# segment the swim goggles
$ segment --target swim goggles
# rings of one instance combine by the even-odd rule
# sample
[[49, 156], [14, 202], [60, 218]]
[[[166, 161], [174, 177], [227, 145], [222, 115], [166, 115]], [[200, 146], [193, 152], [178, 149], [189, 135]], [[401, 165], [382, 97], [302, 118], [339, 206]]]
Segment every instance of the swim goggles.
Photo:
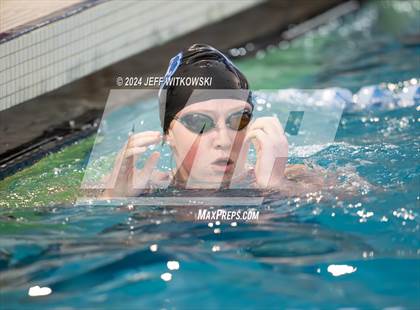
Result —
[[[199, 113], [188, 113], [180, 117], [175, 116], [174, 118], [182, 124], [188, 129], [193, 132], [198, 134], [202, 134], [216, 128], [216, 123], [213, 118], [205, 114]], [[239, 131], [243, 129], [250, 123], [252, 116], [252, 112], [248, 110], [232, 113], [225, 121], [226, 126], [232, 130]]]

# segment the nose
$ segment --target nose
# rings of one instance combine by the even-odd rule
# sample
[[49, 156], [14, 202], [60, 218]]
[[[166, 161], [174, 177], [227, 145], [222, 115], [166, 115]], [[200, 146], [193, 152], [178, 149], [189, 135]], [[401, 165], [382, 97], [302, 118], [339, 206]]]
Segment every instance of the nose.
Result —
[[216, 148], [220, 149], [227, 150], [231, 148], [232, 141], [229, 130], [224, 124], [216, 127], [215, 134], [214, 144]]

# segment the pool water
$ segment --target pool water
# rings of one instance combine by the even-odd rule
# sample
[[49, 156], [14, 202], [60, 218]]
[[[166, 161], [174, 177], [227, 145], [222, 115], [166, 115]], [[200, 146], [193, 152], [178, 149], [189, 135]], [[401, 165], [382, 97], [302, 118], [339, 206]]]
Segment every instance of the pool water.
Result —
[[[351, 93], [351, 102], [347, 102], [334, 141], [305, 160], [323, 167], [329, 171], [342, 171], [348, 176], [360, 176], [372, 186], [347, 198], [329, 197], [327, 193], [316, 193], [312, 196], [286, 199], [273, 195], [266, 197], [262, 205], [253, 207], [261, 213], [258, 222], [200, 222], [186, 219], [190, 208], [174, 207], [112, 206], [75, 204], [95, 139], [91, 137], [48, 156], [32, 166], [0, 181], [0, 306], [5, 309], [38, 308], [124, 308], [128, 309], [239, 308], [297, 308], [420, 309], [420, 246], [419, 223], [420, 181], [419, 148], [420, 104], [418, 88], [420, 73], [420, 45], [411, 39], [420, 32], [419, 2], [381, 1], [367, 3], [356, 13], [328, 24], [290, 43], [274, 44], [254, 57], [237, 61], [256, 89], [298, 88], [303, 89], [339, 88]], [[126, 124], [140, 109], [145, 121], [157, 114], [156, 105], [122, 107], [111, 116]], [[37, 286], [51, 288], [49, 296], [33, 297], [28, 295], [29, 288]], [[270, 112], [276, 112], [276, 107], [272, 106]], [[227, 205], [226, 209], [238, 208]]]

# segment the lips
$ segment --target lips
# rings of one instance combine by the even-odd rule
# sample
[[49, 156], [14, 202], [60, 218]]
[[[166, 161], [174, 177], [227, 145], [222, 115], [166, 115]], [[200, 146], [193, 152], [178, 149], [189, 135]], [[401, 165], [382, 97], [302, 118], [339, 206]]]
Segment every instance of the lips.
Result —
[[234, 161], [227, 157], [222, 157], [224, 158], [219, 158], [212, 162], [211, 164], [215, 170], [223, 172], [228, 171], [228, 172], [232, 170], [233, 170], [234, 162]]
[[226, 166], [234, 163], [233, 162], [230, 158], [220, 158], [211, 163], [214, 165], [217, 165]]

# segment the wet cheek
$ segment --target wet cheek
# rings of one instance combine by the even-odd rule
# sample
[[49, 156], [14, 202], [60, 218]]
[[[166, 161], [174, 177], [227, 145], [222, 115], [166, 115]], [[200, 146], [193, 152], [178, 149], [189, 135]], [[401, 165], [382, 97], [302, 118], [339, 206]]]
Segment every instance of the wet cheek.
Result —
[[233, 139], [232, 152], [232, 153], [237, 154], [242, 149], [244, 142], [245, 135], [239, 135], [239, 134]]
[[189, 171], [190, 171], [194, 163], [195, 158], [196, 160], [196, 156], [198, 149], [198, 145], [194, 145], [194, 143], [188, 151], [186, 157], [185, 155], [184, 164], [184, 168], [185, 168]]

